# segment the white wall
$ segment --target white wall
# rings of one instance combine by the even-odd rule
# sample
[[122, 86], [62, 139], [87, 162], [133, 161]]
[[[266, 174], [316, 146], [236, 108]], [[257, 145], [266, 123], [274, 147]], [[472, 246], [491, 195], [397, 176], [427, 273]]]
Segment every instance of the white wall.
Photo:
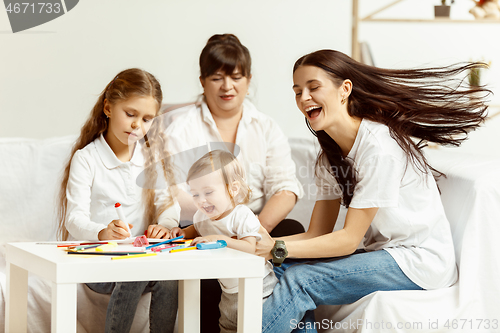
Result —
[[[491, 96], [491, 104], [500, 105], [500, 20], [495, 23], [390, 23], [368, 22], [361, 23], [359, 30], [359, 40], [369, 42], [376, 66], [394, 68], [402, 68], [441, 65], [448, 65], [457, 62], [475, 60], [491, 61], [491, 68], [484, 72], [482, 83], [489, 85], [495, 95]], [[484, 125], [475, 132], [470, 134], [469, 139], [459, 148], [445, 148], [458, 152], [486, 155], [500, 156], [500, 114], [495, 117], [486, 121]], [[437, 0], [406, 0], [374, 17], [395, 18], [433, 18], [433, 6], [441, 3]], [[451, 19], [469, 19], [473, 17], [467, 12], [475, 5], [469, 0], [456, 0], [451, 9]], [[383, 4], [392, 2], [392, 0], [360, 0], [360, 16], [364, 17]], [[490, 113], [494, 114], [500, 112], [500, 107], [491, 108]]]
[[[332, 48], [350, 54], [351, 22], [351, 0], [254, 0], [250, 1], [230, 0], [188, 0], [184, 1], [162, 0], [81, 0], [75, 8], [62, 17], [24, 32], [12, 34], [6, 12], [0, 8], [0, 137], [25, 137], [42, 138], [78, 133], [99, 93], [118, 71], [131, 67], [141, 67], [153, 73], [162, 83], [165, 102], [174, 103], [194, 100], [200, 94], [198, 59], [201, 50], [211, 34], [229, 32], [236, 34], [249, 49], [253, 59], [253, 79], [250, 96], [260, 109], [278, 121], [288, 136], [309, 136], [302, 117], [296, 107], [291, 86], [291, 69], [295, 60], [302, 55], [320, 48]], [[369, 41], [377, 65], [384, 67], [404, 67], [447, 63], [482, 58], [493, 62], [487, 78], [497, 92], [500, 66], [500, 52], [499, 48], [500, 24], [423, 24], [363, 23], [360, 27], [360, 39]], [[407, 0], [389, 11], [386, 15], [398, 17], [432, 17], [433, 6], [438, 0]], [[361, 15], [366, 14], [370, 8], [389, 2], [385, 0], [361, 0]], [[472, 2], [467, 0], [457, 0], [453, 8], [463, 18]]]
[[210, 0], [167, 1], [163, 0], [134, 1], [130, 0], [81, 0], [75, 8], [62, 17], [24, 32], [11, 34], [6, 12], [0, 8], [0, 109], [2, 114], [0, 124], [0, 136], [16, 136], [42, 138], [77, 133], [102, 89], [120, 70], [131, 67], [141, 67], [151, 72], [160, 80], [164, 93], [164, 101], [174, 103], [194, 100], [202, 92], [199, 82], [198, 57], [208, 38], [213, 34], [229, 32], [236, 34], [249, 49], [253, 59], [253, 79], [250, 96], [261, 110], [279, 121], [284, 131], [289, 135], [308, 134], [301, 116], [294, 102], [291, 77], [291, 69], [295, 60], [303, 54], [321, 48], [335, 48], [349, 53], [350, 43], [348, 32], [350, 3], [342, 0], [316, 0], [312, 6], [300, 0], [258, 0], [254, 1]]

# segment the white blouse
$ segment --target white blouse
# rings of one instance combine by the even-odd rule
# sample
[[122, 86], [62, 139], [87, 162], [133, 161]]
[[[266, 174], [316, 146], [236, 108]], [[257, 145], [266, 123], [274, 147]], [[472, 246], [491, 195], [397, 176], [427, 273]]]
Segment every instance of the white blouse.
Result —
[[[291, 156], [291, 152], [287, 138], [273, 119], [257, 110], [252, 103], [246, 100], [243, 104], [243, 113], [238, 128], [234, 153], [236, 157], [245, 169], [246, 173], [246, 180], [252, 191], [251, 199], [247, 206], [256, 214], [260, 213], [265, 204], [275, 193], [285, 190], [292, 192], [300, 199], [303, 195], [303, 189], [296, 176], [296, 168]], [[190, 105], [180, 110], [176, 110], [177, 118], [166, 128], [166, 134], [168, 138], [168, 151], [172, 153], [174, 163], [177, 167], [178, 179], [179, 184], [185, 182], [187, 173], [191, 165], [210, 150], [219, 149], [229, 150], [225, 145], [206, 102], [200, 104]], [[187, 186], [181, 185], [183, 189], [188, 190]]]
[[[454, 249], [450, 226], [445, 214], [436, 183], [431, 173], [423, 174], [410, 163], [407, 165], [406, 155], [398, 144], [390, 135], [388, 127], [382, 124], [363, 119], [360, 126], [353, 146], [347, 157], [353, 160], [357, 174], [357, 181], [350, 207], [359, 209], [375, 207], [379, 208], [365, 236], [363, 244], [365, 250], [370, 251], [383, 249], [390, 253], [404, 273], [415, 283], [425, 289], [435, 289], [450, 286], [457, 280], [457, 272]], [[322, 167], [317, 171], [319, 176], [316, 180], [318, 191], [317, 200], [332, 200], [340, 198], [341, 193], [335, 178]], [[326, 159], [322, 159], [322, 166], [330, 165]]]
[[[102, 135], [91, 143], [74, 154], [71, 164], [66, 194], [68, 202], [66, 227], [72, 238], [79, 240], [97, 240], [99, 232], [105, 228], [109, 223], [119, 218], [114, 206], [118, 201], [122, 206], [126, 222], [133, 225], [131, 232], [133, 236], [143, 235], [148, 226], [144, 219], [145, 208], [142, 198], [142, 188], [136, 184], [137, 177], [144, 169], [144, 159], [140, 143], [136, 145], [131, 161], [127, 162], [122, 162], [118, 159], [105, 140]], [[180, 217], [180, 207], [177, 202], [160, 215], [158, 223], [170, 229], [178, 225]], [[156, 200], [155, 205], [164, 203], [168, 197], [168, 190], [156, 190]]]

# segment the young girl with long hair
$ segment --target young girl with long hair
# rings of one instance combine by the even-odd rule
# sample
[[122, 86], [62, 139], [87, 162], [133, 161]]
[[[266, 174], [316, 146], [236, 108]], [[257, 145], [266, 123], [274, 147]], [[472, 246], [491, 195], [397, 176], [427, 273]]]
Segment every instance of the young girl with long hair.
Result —
[[[221, 150], [213, 150], [206, 154], [194, 163], [188, 172], [187, 181], [190, 187], [194, 203], [198, 209], [193, 218], [193, 225], [184, 229], [176, 228], [172, 229], [172, 238], [182, 234], [185, 238], [195, 238], [191, 244], [195, 245], [199, 243], [212, 242], [222, 240], [226, 242], [228, 247], [253, 254], [255, 250], [256, 242], [261, 238], [259, 231], [261, 224], [253, 212], [245, 205], [250, 199], [251, 191], [245, 180], [245, 170], [232, 153]], [[237, 327], [238, 279], [219, 279], [220, 284], [223, 291], [219, 307], [221, 315], [219, 321], [220, 333], [236, 333]], [[263, 299], [267, 298], [272, 292], [273, 288], [277, 281], [270, 263], [266, 262], [263, 286]]]
[[[58, 234], [61, 239], [96, 240], [111, 240], [146, 234], [151, 238], [169, 238], [171, 229], [179, 224], [180, 208], [172, 193], [176, 186], [161, 190], [152, 190], [159, 177], [164, 177], [166, 183], [173, 184], [173, 174], [165, 148], [166, 142], [158, 114], [162, 100], [162, 91], [159, 83], [153, 75], [140, 69], [128, 69], [119, 73], [106, 87], [99, 97], [73, 148], [63, 176], [60, 193]], [[106, 317], [105, 332], [129, 332], [140, 296], [145, 292], [152, 292], [150, 311], [150, 332], [173, 332], [177, 308], [177, 281], [140, 281], [136, 282], [99, 283], [86, 284], [95, 292], [111, 294]], [[162, 173], [155, 168], [146, 168], [146, 184], [142, 188], [136, 185], [136, 178], [146, 167], [162, 159]], [[115, 203], [121, 203], [126, 221], [119, 220], [115, 208]], [[132, 236], [128, 231], [126, 223], [130, 225]]]
[[[467, 136], [468, 132], [478, 127], [485, 120], [487, 107], [477, 93], [485, 96], [490, 92], [483, 88], [464, 87], [460, 75], [483, 64], [472, 63], [439, 68], [397, 70], [376, 68], [359, 63], [342, 53], [331, 50], [321, 50], [302, 57], [296, 62], [293, 71], [294, 89], [297, 105], [322, 148], [317, 160], [316, 179], [318, 194], [308, 231], [302, 234], [281, 238], [279, 244], [262, 229], [263, 239], [258, 245], [257, 253], [270, 260], [277, 249], [288, 251], [288, 257], [281, 266], [274, 269], [279, 281], [263, 309], [263, 332], [315, 331], [313, 310], [320, 304], [336, 305], [352, 303], [374, 291], [385, 290], [414, 290], [443, 288], [452, 285], [458, 278], [450, 226], [445, 215], [431, 167], [425, 158], [422, 149], [426, 142], [458, 146]], [[344, 228], [333, 232], [341, 204], [348, 208]]]

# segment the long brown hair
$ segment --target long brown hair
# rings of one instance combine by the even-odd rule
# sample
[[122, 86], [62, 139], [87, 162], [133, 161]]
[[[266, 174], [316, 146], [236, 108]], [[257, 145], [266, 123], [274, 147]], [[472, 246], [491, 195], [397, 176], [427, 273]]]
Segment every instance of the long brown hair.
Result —
[[[66, 192], [70, 171], [71, 161], [76, 151], [82, 149], [108, 130], [108, 120], [103, 111], [105, 99], [112, 104], [137, 96], [151, 96], [157, 101], [157, 115], [158, 115], [162, 100], [162, 93], [160, 84], [152, 74], [140, 69], [132, 68], [120, 72], [105, 88], [100, 95], [87, 120], [83, 126], [79, 137], [73, 147], [68, 161], [64, 170], [59, 195], [58, 218], [59, 223], [57, 235], [59, 239], [67, 240], [69, 234], [66, 228], [67, 210], [67, 201]], [[173, 184], [173, 170], [169, 158], [169, 154], [164, 150], [166, 146], [166, 137], [162, 130], [161, 117], [156, 117], [147, 135], [137, 143], [142, 145], [142, 149], [145, 160], [145, 167], [156, 162], [158, 158], [162, 159], [163, 174], [168, 184]], [[145, 219], [150, 224], [155, 224], [162, 212], [174, 204], [172, 191], [176, 188], [170, 188], [171, 195], [169, 201], [162, 206], [155, 207], [155, 192], [152, 185], [143, 189], [143, 201], [145, 205]], [[147, 183], [155, 183], [157, 178], [156, 168], [145, 168]]]
[[[363, 64], [338, 51], [330, 50], [320, 50], [304, 56], [297, 60], [293, 69], [293, 73], [301, 66], [313, 66], [323, 69], [338, 88], [346, 78], [352, 81], [352, 91], [348, 99], [347, 109], [350, 116], [364, 118], [387, 125], [391, 136], [400, 146], [413, 166], [424, 174], [432, 170], [442, 175], [430, 166], [421, 150], [428, 141], [443, 145], [459, 146], [467, 137], [468, 132], [476, 129], [487, 117], [487, 108], [483, 100], [492, 92], [484, 87], [472, 87], [464, 85], [464, 74], [473, 69], [488, 66], [483, 63], [464, 63], [443, 67], [399, 70], [379, 68]], [[343, 157], [339, 145], [324, 131], [314, 132], [322, 148], [316, 162], [318, 167], [323, 156], [327, 157], [331, 167], [343, 172], [330, 172], [336, 179], [343, 193], [343, 204], [348, 208], [351, 201], [356, 183], [356, 171], [351, 160]]]

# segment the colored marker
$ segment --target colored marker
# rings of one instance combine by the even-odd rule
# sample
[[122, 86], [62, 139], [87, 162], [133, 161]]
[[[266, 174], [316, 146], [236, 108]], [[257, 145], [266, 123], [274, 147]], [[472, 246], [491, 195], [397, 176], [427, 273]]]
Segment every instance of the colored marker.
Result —
[[161, 249], [159, 252], [169, 252], [175, 249], [187, 248], [186, 247], [188, 246], [184, 244], [180, 245], [174, 245], [171, 247]]
[[130, 238], [132, 235], [130, 229], [127, 222], [126, 221], [122, 208], [121, 204], [120, 203], [116, 203], [115, 206], [119, 219], [125, 223], [127, 230], [129, 232]]
[[83, 255], [102, 256], [124, 256], [131, 255], [144, 254], [147, 252], [125, 252], [127, 251], [121, 252], [95, 252], [91, 251], [87, 252], [83, 251], [68, 251], [67, 254], [76, 255]]
[[101, 246], [103, 246], [103, 244], [98, 244], [94, 245], [88, 245], [78, 246], [73, 249], [74, 250], [78, 251], [81, 250], [85, 250], [95, 248]]
[[195, 250], [197, 249], [196, 246], [192, 246], [190, 247], [181, 248], [175, 249], [173, 249], [169, 252], [172, 253], [184, 251]]
[[176, 237], [172, 239], [167, 240], [163, 242], [157, 243], [146, 247], [146, 249], [150, 249], [154, 247], [161, 246], [159, 245], [167, 244], [179, 239], [183, 238], [185, 236], [180, 236]]
[[155, 256], [158, 254], [156, 253], [144, 253], [146, 254], [129, 255], [119, 257], [115, 257], [111, 258], [112, 260], [121, 259], [137, 258], [140, 257]]
[[85, 245], [89, 245], [102, 244], [100, 245], [106, 244], [109, 242], [107, 241], [99, 241], [97, 242], [85, 242], [78, 244], [81, 246]]
[[96, 251], [101, 251], [101, 252], [109, 250], [114, 248], [118, 246], [119, 245], [115, 242], [108, 242], [107, 244], [101, 245], [95, 248]]
[[[80, 243], [74, 243], [72, 244], [60, 244], [56, 246], [58, 247], [73, 247], [81, 245]], [[41, 243], [36, 243], [39, 244]]]
[[217, 240], [216, 242], [202, 243], [200, 243], [196, 244], [196, 247], [201, 250], [215, 249], [222, 248], [227, 246], [227, 243], [223, 240]]
[[177, 245], [173, 244], [165, 244], [167, 245], [163, 245], [158, 247], [154, 247], [149, 250], [156, 252], [159, 252], [166, 249], [170, 249], [174, 247], [177, 247]]

